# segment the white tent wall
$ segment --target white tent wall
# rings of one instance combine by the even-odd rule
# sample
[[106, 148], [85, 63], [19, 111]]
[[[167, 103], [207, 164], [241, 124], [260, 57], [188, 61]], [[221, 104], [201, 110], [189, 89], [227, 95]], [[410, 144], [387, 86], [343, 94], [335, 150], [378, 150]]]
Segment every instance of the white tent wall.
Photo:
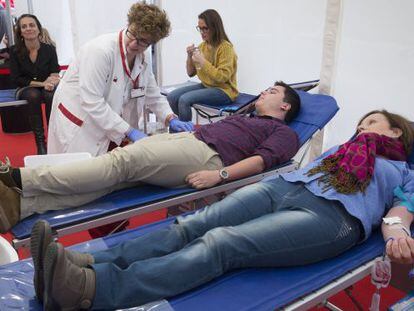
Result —
[[188, 80], [185, 70], [186, 47], [192, 43], [198, 44], [201, 42], [200, 35], [195, 28], [198, 20], [197, 16], [206, 9], [216, 9], [222, 17], [227, 34], [234, 45], [238, 58], [238, 79], [239, 89], [244, 92], [257, 93], [278, 79], [282, 79], [286, 82], [294, 82], [315, 79], [319, 78], [321, 62], [322, 44], [326, 5], [326, 0], [316, 0], [312, 1], [304, 0], [261, 0], [251, 1], [221, 0], [191, 1], [161, 0], [162, 6], [167, 12], [172, 22], [172, 34], [162, 42], [162, 52], [163, 84], [173, 84]]
[[[192, 43], [200, 44], [200, 35], [195, 29], [198, 14], [209, 8], [214, 8], [221, 14], [227, 32], [234, 45], [239, 58], [238, 81], [240, 90], [244, 92], [257, 93], [278, 78], [290, 82], [319, 78], [321, 66], [324, 26], [327, 0], [258, 0], [254, 1], [218, 0], [192, 1], [188, 0], [160, 0], [161, 5], [167, 12], [172, 23], [172, 34], [162, 41], [161, 58], [163, 85], [182, 82], [188, 79], [185, 72], [186, 46]], [[341, 20], [331, 92], [342, 109], [327, 128], [324, 143], [325, 148], [342, 142], [351, 136], [354, 130], [354, 125], [362, 114], [376, 108], [384, 108], [404, 115], [414, 120], [414, 110], [411, 97], [411, 85], [414, 80], [414, 38], [411, 33], [414, 28], [414, 0], [348, 0], [342, 2]], [[33, 0], [34, 12], [49, 31], [57, 43], [60, 64], [68, 64], [80, 45], [100, 34], [119, 30], [125, 26], [128, 9], [135, 1], [125, 0], [116, 2], [105, 0]], [[16, 0], [16, 15], [27, 12], [26, 0]]]
[[332, 94], [336, 98], [341, 109], [327, 128], [324, 143], [325, 148], [341, 143], [352, 135], [355, 129], [354, 125], [362, 115], [374, 109], [384, 109], [404, 115], [414, 121], [414, 110], [412, 90], [414, 79], [414, 38], [412, 34], [414, 27], [414, 20], [412, 16], [414, 9], [414, 0], [397, 0], [393, 1], [383, 0], [347, 0], [342, 3], [343, 7], [342, 26], [339, 47], [337, 53], [337, 64]]
[[[319, 78], [322, 54], [322, 43], [327, 1], [272, 1], [261, 0], [253, 2], [247, 1], [202, 1], [204, 2], [163, 0], [162, 5], [169, 15], [173, 26], [172, 35], [163, 41], [162, 55], [163, 77], [163, 84], [179, 83], [188, 79], [185, 73], [185, 47], [191, 43], [200, 43], [200, 38], [195, 29], [198, 14], [209, 8], [214, 8], [221, 14], [228, 34], [234, 45], [239, 58], [238, 80], [241, 91], [256, 93], [276, 79], [282, 79], [288, 82]], [[411, 33], [414, 26], [412, 15], [414, 11], [414, 0], [398, 0], [394, 1], [382, 0], [342, 0], [342, 17], [339, 34], [331, 93], [338, 101], [341, 110], [327, 128], [324, 143], [324, 149], [340, 143], [350, 137], [354, 131], [354, 125], [363, 114], [373, 109], [384, 108], [404, 115], [414, 120], [414, 110], [411, 97], [411, 85], [414, 80], [414, 38]]]
[[[109, 0], [48, 0], [32, 0], [34, 13], [38, 17], [43, 26], [47, 28], [50, 33], [52, 38], [56, 41], [59, 61], [60, 65], [68, 65], [73, 58], [80, 46], [96, 36], [107, 33], [118, 31], [126, 26], [127, 22], [127, 14], [131, 5], [138, 1], [130, 0], [115, 1]], [[26, 0], [16, 1], [16, 17], [27, 12], [27, 4]], [[153, 1], [146, 1], [150, 3]]]
[[[43, 26], [48, 30], [52, 39], [56, 42], [59, 61], [60, 64], [67, 65], [73, 55], [73, 40], [71, 28], [71, 18], [69, 12], [69, 1], [37, 0], [32, 0], [33, 10], [32, 14], [35, 14], [38, 18]], [[15, 1], [15, 16], [18, 17], [23, 14], [28, 13], [28, 6], [26, 0]]]

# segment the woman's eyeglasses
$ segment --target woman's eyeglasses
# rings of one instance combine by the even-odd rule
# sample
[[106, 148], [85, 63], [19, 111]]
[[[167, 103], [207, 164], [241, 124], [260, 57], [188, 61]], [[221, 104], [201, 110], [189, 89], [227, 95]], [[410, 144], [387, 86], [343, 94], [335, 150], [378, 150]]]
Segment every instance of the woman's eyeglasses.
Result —
[[126, 31], [126, 35], [132, 40], [136, 40], [137, 44], [141, 46], [146, 48], [153, 44], [153, 43], [144, 39], [140, 38], [136, 36], [128, 29]]
[[196, 30], [201, 33], [207, 32], [209, 29], [208, 27], [202, 27], [196, 26]]

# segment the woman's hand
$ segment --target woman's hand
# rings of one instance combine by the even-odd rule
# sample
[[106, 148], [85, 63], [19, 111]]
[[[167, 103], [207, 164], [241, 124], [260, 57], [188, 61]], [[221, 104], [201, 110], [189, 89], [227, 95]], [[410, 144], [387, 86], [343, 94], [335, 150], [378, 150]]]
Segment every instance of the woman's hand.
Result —
[[196, 66], [196, 68], [200, 68], [203, 67], [203, 66], [206, 61], [202, 53], [197, 49], [193, 52], [192, 56], [192, 60]]
[[192, 59], [192, 57], [194, 53], [197, 49], [194, 44], [192, 44], [186, 48], [187, 53], [186, 68], [187, 73], [189, 77], [193, 77], [196, 73], [196, 69]]
[[387, 242], [386, 247], [386, 253], [390, 260], [397, 263], [404, 264], [414, 264], [414, 238], [407, 236], [405, 237], [401, 237], [397, 239], [391, 239]]
[[185, 180], [188, 185], [194, 188], [199, 189], [209, 188], [214, 186], [222, 181], [218, 170], [211, 170], [213, 171], [206, 170], [202, 170], [204, 171], [199, 171], [188, 175]]
[[59, 75], [55, 74], [53, 74], [51, 75], [47, 78], [45, 82], [47, 82], [51, 83], [55, 86], [60, 83], [60, 79]]
[[186, 48], [187, 54], [189, 58], [191, 58], [193, 54], [193, 53], [196, 49], [195, 45], [193, 44], [195, 43], [192, 44]]
[[53, 91], [56, 86], [57, 86], [60, 81], [60, 77], [57, 75], [50, 75], [44, 82], [44, 88], [48, 91]]
[[45, 80], [44, 85], [44, 89], [48, 91], [53, 91], [55, 87], [53, 83], [49, 82], [46, 82]]

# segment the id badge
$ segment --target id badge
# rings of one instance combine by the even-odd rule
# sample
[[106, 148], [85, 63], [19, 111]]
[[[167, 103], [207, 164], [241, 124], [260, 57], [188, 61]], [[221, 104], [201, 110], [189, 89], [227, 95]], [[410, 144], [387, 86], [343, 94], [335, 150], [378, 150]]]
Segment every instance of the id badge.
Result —
[[131, 98], [136, 98], [143, 97], [145, 94], [145, 89], [143, 88], [138, 88], [134, 89], [131, 89]]

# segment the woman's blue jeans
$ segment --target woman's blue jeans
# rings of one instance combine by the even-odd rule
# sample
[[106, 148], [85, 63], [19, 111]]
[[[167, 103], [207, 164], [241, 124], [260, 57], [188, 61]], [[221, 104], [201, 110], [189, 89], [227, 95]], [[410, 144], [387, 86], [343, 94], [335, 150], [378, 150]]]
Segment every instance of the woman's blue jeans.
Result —
[[255, 184], [245, 187], [229, 195], [224, 199], [193, 214], [178, 218], [176, 223], [166, 228], [138, 237], [107, 250], [95, 253], [96, 291], [93, 308], [98, 309], [126, 308], [173, 296], [205, 283], [233, 269], [255, 267], [280, 267], [309, 264], [328, 258], [337, 256], [357, 243], [361, 235], [360, 222], [348, 214], [339, 202], [331, 201], [315, 196], [300, 183], [289, 183], [279, 178], [275, 180]]
[[225, 92], [220, 89], [211, 87], [205, 87], [201, 83], [193, 85], [180, 88], [173, 91], [167, 96], [167, 99], [173, 112], [178, 116], [181, 121], [192, 121], [192, 115], [191, 108], [193, 104], [200, 104], [214, 106], [223, 105], [227, 105], [232, 103], [231, 99]]

